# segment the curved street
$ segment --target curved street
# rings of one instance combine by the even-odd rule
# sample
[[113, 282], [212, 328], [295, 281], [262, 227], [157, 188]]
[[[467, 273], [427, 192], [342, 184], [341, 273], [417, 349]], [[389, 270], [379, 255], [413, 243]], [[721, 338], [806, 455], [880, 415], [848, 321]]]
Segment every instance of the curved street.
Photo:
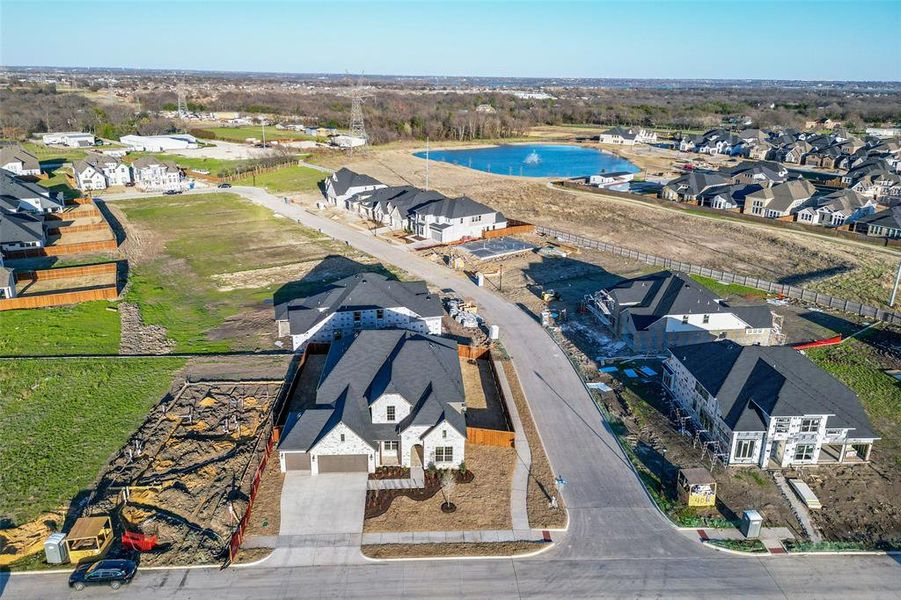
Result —
[[[340, 598], [513, 598], [536, 597], [575, 598], [712, 598], [735, 597], [772, 598], [896, 598], [901, 585], [901, 569], [893, 556], [738, 556], [705, 547], [676, 531], [653, 505], [568, 359], [535, 320], [523, 310], [459, 274], [355, 228], [318, 216], [258, 188], [236, 187], [229, 190], [370, 254], [440, 288], [450, 288], [476, 301], [488, 322], [499, 325], [501, 340], [512, 358], [554, 470], [568, 481], [563, 491], [570, 518], [568, 532], [554, 532], [555, 547], [532, 558], [406, 561], [273, 569], [265, 564], [221, 570], [208, 568], [142, 571], [125, 593], [127, 598], [258, 599], [335, 597]], [[0, 575], [0, 596], [7, 598], [66, 597], [66, 575]], [[114, 593], [99, 589], [97, 597]]]

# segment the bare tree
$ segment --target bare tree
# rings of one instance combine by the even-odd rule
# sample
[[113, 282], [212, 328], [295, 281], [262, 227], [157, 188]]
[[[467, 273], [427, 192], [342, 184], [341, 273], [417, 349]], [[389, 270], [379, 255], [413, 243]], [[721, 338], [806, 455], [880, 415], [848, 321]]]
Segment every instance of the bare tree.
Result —
[[452, 505], [451, 499], [456, 487], [456, 477], [452, 470], [445, 470], [442, 474], [440, 479], [441, 487], [441, 491], [445, 501], [444, 504], [447, 507], [453, 506]]

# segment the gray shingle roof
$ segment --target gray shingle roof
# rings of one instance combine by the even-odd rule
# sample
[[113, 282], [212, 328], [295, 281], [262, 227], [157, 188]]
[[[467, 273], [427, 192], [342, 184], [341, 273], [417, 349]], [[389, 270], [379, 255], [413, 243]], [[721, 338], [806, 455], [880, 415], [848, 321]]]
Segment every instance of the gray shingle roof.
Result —
[[496, 212], [491, 208], [468, 197], [464, 196], [456, 198], [451, 198], [443, 197], [434, 201], [426, 203], [412, 209], [412, 212], [418, 215], [429, 215], [451, 219], [457, 219], [479, 215], [492, 214]]
[[802, 179], [795, 179], [749, 194], [746, 198], [746, 202], [752, 202], [759, 199], [764, 201], [764, 207], [770, 210], [774, 210], [782, 212], [788, 211], [792, 204], [799, 200], [805, 200], [810, 198], [816, 193], [816, 189], [809, 181]]
[[[354, 336], [335, 341], [331, 346], [317, 389], [316, 404], [301, 415], [291, 416], [279, 447], [283, 450], [309, 450], [340, 421], [375, 448], [378, 441], [398, 439], [399, 433], [412, 424], [432, 427], [443, 421], [466, 436], [465, 416], [451, 404], [465, 402], [465, 395], [456, 342], [450, 339], [395, 329], [361, 331]], [[370, 404], [386, 393], [399, 394], [412, 405], [410, 416], [399, 423], [375, 424], [371, 421]]]
[[0, 194], [3, 198], [1, 209], [12, 211], [18, 210], [18, 199], [39, 199], [43, 209], [53, 209], [60, 208], [65, 204], [62, 195], [51, 191], [39, 185], [23, 179], [4, 169], [0, 169]]
[[35, 215], [27, 213], [16, 213], [0, 212], [0, 244], [9, 244], [23, 242], [43, 242], [45, 238], [43, 226], [44, 221], [42, 215]]
[[369, 272], [354, 275], [335, 282], [318, 294], [278, 304], [275, 308], [275, 320], [289, 320], [291, 333], [300, 333], [306, 331], [335, 312], [344, 311], [405, 307], [421, 317], [433, 317], [443, 315], [443, 310], [440, 301], [435, 295], [430, 293], [424, 282], [402, 282], [389, 279], [383, 275]]
[[857, 221], [858, 224], [863, 224], [875, 226], [880, 226], [895, 229], [901, 229], [901, 204], [885, 210], [880, 211], [862, 218]]
[[751, 328], [768, 328], [772, 326], [772, 317], [767, 305], [733, 306], [717, 302], [717, 297], [709, 290], [683, 274], [663, 271], [621, 282], [608, 289], [614, 300], [623, 307], [622, 313], [631, 317], [637, 330], [642, 331], [665, 316], [670, 315], [726, 313], [734, 314], [746, 322]]
[[765, 429], [765, 416], [799, 416], [807, 414], [830, 414], [826, 425], [831, 428], [852, 428], [849, 438], [870, 438], [875, 436], [863, 408], [854, 392], [793, 348], [786, 346], [742, 346], [728, 340], [675, 347], [670, 351], [718, 402], [726, 424], [735, 431], [759, 431]]
[[697, 171], [693, 171], [669, 182], [666, 186], [681, 193], [692, 196], [696, 196], [711, 187], [728, 184], [730, 181], [729, 177], [717, 172]]
[[346, 168], [342, 168], [332, 175], [333, 184], [333, 188], [336, 194], [340, 196], [344, 195], [351, 187], [363, 187], [377, 185], [381, 185], [381, 182], [370, 176], [357, 173]]
[[37, 157], [24, 150], [21, 146], [15, 145], [0, 147], [0, 165], [4, 165], [13, 162], [21, 162], [25, 170], [40, 170], [40, 164]]

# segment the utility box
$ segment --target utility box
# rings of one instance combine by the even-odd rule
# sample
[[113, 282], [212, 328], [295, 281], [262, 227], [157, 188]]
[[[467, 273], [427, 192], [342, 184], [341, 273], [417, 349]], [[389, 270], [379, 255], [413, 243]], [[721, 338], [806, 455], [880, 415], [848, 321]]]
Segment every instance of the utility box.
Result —
[[747, 510], [743, 512], [741, 524], [741, 531], [746, 539], [758, 539], [760, 535], [763, 519], [759, 512], [755, 510]]
[[499, 326], [497, 325], [491, 325], [489, 329], [489, 339], [494, 341], [499, 339]]
[[62, 533], [52, 533], [47, 539], [44, 544], [45, 556], [47, 563], [52, 564], [64, 564], [69, 562], [69, 558], [65, 541], [66, 536]]

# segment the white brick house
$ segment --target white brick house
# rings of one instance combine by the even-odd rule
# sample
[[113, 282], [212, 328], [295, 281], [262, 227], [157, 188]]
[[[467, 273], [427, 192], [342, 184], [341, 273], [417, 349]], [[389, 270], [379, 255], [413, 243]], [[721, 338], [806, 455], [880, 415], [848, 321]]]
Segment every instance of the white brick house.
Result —
[[317, 390], [315, 403], [289, 415], [279, 446], [281, 471], [296, 470], [316, 475], [325, 472], [371, 472], [382, 466], [457, 468], [465, 459], [465, 396], [456, 342], [445, 338], [393, 329], [362, 331], [332, 343]]
[[132, 182], [132, 174], [130, 166], [112, 157], [93, 153], [84, 159], [75, 161], [73, 165], [74, 174], [78, 188], [85, 191], [100, 190], [115, 186], [124, 186]]
[[504, 228], [508, 225], [503, 214], [465, 196], [457, 198], [444, 198], [413, 208], [409, 214], [409, 229], [419, 236], [441, 243], [447, 243], [460, 240], [481, 238], [484, 232]]
[[873, 432], [862, 406], [854, 393], [795, 349], [785, 346], [740, 346], [728, 340], [672, 348], [664, 365], [663, 384], [682, 414], [689, 417], [714, 445], [718, 454], [728, 465], [755, 465], [772, 468], [833, 463], [860, 463], [868, 461], [872, 445], [878, 438]]
[[149, 156], [138, 158], [132, 165], [136, 185], [143, 190], [164, 191], [182, 189], [185, 177], [183, 172], [174, 163], [161, 161]]
[[356, 331], [372, 329], [398, 328], [425, 334], [440, 335], [442, 331], [441, 319], [443, 312], [439, 299], [429, 292], [424, 282], [404, 282], [394, 281], [375, 273], [362, 273], [335, 282], [322, 292], [308, 297], [288, 301], [276, 305], [275, 311], [280, 337], [291, 335], [294, 351], [301, 351], [310, 343], [326, 343], [351, 335]]
[[21, 146], [15, 145], [0, 147], [0, 168], [21, 177], [38, 177], [41, 173], [41, 168], [37, 157], [26, 151]]
[[387, 187], [386, 185], [368, 175], [356, 173], [346, 168], [342, 168], [326, 179], [324, 185], [326, 198], [331, 205], [346, 209], [350, 208], [347, 202], [350, 198], [360, 193]]

